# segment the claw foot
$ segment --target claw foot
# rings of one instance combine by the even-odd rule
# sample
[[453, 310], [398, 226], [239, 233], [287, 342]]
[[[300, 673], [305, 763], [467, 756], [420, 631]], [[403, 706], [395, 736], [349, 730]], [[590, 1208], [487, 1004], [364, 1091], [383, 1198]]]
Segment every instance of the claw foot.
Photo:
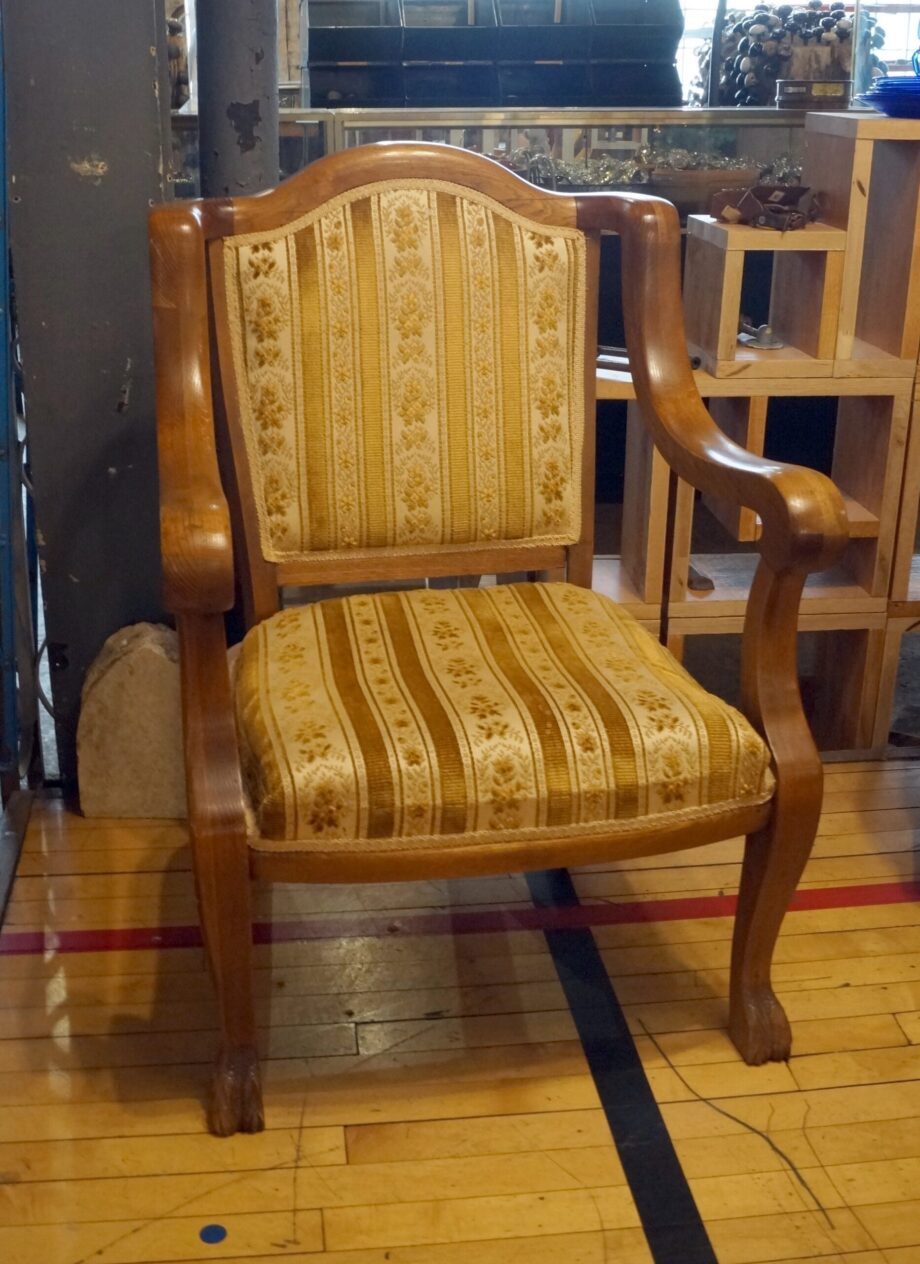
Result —
[[264, 1129], [264, 1122], [260, 1076], [256, 1051], [251, 1048], [237, 1048], [220, 1052], [214, 1069], [211, 1101], [208, 1116], [209, 1129], [216, 1136], [228, 1136], [237, 1132], [254, 1133]]
[[729, 1030], [732, 1040], [748, 1065], [759, 1065], [769, 1061], [783, 1061], [789, 1058], [791, 1050], [791, 1031], [784, 1009], [769, 988], [742, 992], [732, 999]]

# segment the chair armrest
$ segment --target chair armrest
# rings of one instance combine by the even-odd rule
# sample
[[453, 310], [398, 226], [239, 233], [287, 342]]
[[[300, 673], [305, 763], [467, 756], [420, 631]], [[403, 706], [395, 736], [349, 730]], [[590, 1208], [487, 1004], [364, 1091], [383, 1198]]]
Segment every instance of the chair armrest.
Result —
[[692, 486], [733, 503], [752, 508], [762, 519], [761, 555], [775, 573], [794, 571], [805, 574], [827, 568], [839, 557], [849, 537], [844, 501], [831, 480], [819, 472], [762, 458], [744, 450], [721, 431], [702, 402], [688, 360], [680, 285], [680, 233], [677, 212], [669, 202], [643, 194], [612, 194], [579, 197], [579, 226], [611, 229], [621, 235], [624, 315], [629, 360], [637, 397], [647, 425], [669, 465]]
[[830, 480], [818, 472], [763, 459], [737, 446], [720, 430], [702, 403], [690, 366], [686, 345], [680, 284], [679, 223], [675, 208], [665, 201], [639, 194], [586, 195], [578, 199], [578, 226], [619, 232], [623, 248], [623, 288], [628, 354], [637, 397], [653, 437], [672, 469], [695, 487], [758, 512], [762, 523], [759, 563], [747, 605], [742, 642], [741, 707], [765, 737], [772, 752], [777, 783], [773, 815], [786, 823], [787, 842], [797, 830], [803, 839], [812, 838], [821, 805], [822, 766], [802, 708], [796, 661], [798, 614], [806, 575], [832, 565], [845, 547], [849, 534], [843, 498]]
[[171, 612], [216, 613], [228, 610], [234, 602], [234, 570], [230, 515], [218, 472], [211, 390], [205, 247], [200, 208], [193, 204], [174, 204], [155, 208], [149, 216], [157, 407], [161, 545], [166, 606]]

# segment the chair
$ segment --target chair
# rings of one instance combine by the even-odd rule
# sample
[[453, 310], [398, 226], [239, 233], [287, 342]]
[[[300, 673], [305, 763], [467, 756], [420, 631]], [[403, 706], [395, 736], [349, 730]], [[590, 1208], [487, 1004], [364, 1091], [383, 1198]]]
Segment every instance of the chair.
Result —
[[[150, 215], [165, 592], [180, 638], [190, 828], [203, 936], [219, 1000], [220, 1036], [208, 1123], [217, 1135], [263, 1127], [251, 984], [250, 879], [334, 883], [440, 878], [589, 864], [747, 836], [733, 946], [730, 1035], [749, 1064], [789, 1057], [790, 1029], [769, 977], [780, 922], [814, 841], [823, 774], [801, 707], [795, 660], [797, 610], [806, 574], [830, 566], [847, 540], [842, 499], [823, 475], [754, 457], [729, 441], [703, 407], [687, 359], [680, 297], [678, 216], [670, 203], [634, 193], [559, 195], [534, 188], [489, 159], [443, 145], [387, 142], [326, 157], [264, 196], [161, 205]], [[743, 715], [705, 692], [649, 633], [591, 588], [596, 332], [600, 233], [621, 234], [628, 355], [645, 423], [674, 472], [705, 492], [756, 509], [764, 526], [743, 636]], [[280, 611], [284, 586], [515, 574], [539, 581], [362, 593]], [[231, 679], [223, 619], [238, 595], [248, 630]]]

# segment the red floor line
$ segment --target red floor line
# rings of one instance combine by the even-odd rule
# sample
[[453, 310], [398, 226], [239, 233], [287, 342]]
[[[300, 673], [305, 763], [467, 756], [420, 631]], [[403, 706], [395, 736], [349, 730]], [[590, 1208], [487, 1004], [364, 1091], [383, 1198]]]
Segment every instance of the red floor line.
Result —
[[[463, 910], [401, 915], [373, 915], [359, 914], [294, 921], [258, 922], [254, 925], [254, 941], [259, 944], [325, 939], [483, 933], [560, 929], [731, 916], [735, 913], [736, 897], [732, 895], [683, 897], [631, 902], [586, 904], [575, 907]], [[202, 943], [199, 928], [194, 925], [178, 926], [50, 931], [8, 931], [0, 934], [0, 955], [27, 955], [197, 947]], [[790, 907], [792, 911], [871, 906], [920, 900], [920, 880], [798, 890]]]

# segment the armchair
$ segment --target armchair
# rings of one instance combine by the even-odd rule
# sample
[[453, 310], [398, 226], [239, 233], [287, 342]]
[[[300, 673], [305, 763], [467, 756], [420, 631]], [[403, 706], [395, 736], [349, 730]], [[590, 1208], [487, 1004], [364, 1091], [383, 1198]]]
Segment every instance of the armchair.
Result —
[[[823, 475], [758, 458], [732, 444], [703, 407], [688, 364], [680, 299], [678, 218], [671, 204], [639, 194], [558, 195], [534, 188], [488, 159], [445, 146], [389, 142], [327, 157], [264, 196], [162, 205], [150, 215], [165, 591], [180, 637], [190, 830], [203, 935], [219, 1001], [220, 1035], [208, 1123], [220, 1135], [263, 1127], [251, 980], [250, 880], [357, 882], [460, 876], [602, 862], [747, 836], [733, 948], [729, 1029], [748, 1063], [788, 1057], [791, 1031], [769, 982], [772, 953], [783, 915], [812, 845], [821, 804], [822, 769], [801, 708], [795, 660], [797, 610], [806, 574], [831, 565], [847, 540], [843, 501]], [[764, 528], [743, 638], [743, 715], [705, 692], [645, 630], [592, 589], [595, 334], [601, 231], [622, 235], [627, 343], [638, 399], [654, 439], [675, 472], [697, 487], [757, 510]], [[507, 573], [536, 573], [539, 582], [338, 597], [282, 612], [278, 592], [286, 586]], [[232, 680], [227, 661], [224, 616], [239, 595], [248, 630]]]

